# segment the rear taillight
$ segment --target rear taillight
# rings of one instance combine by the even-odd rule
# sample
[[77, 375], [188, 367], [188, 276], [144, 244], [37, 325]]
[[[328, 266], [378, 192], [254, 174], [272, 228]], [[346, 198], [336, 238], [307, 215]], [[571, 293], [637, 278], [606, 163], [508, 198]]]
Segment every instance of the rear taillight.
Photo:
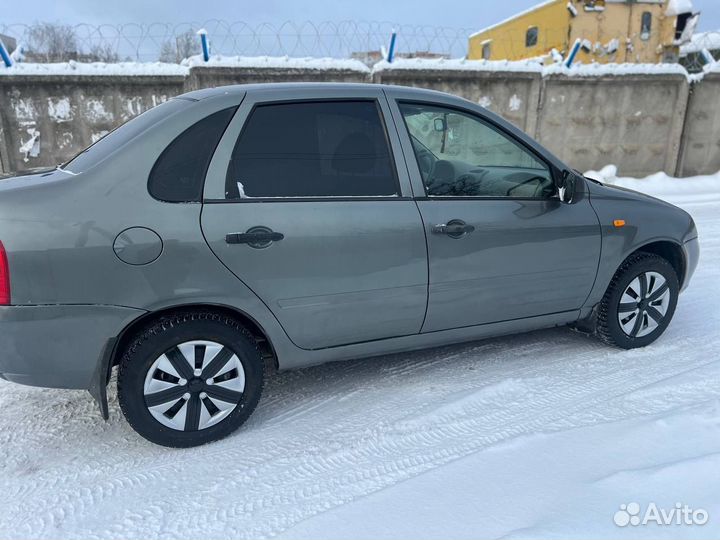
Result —
[[0, 305], [10, 305], [11, 300], [10, 289], [10, 278], [7, 254], [1, 240], [0, 242]]

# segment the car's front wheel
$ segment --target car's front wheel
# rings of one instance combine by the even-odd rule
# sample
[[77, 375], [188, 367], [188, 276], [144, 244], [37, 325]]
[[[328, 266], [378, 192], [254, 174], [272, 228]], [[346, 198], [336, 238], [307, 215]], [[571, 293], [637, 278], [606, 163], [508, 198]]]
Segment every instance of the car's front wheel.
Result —
[[157, 444], [173, 447], [187, 447], [200, 445], [225, 437], [243, 424], [257, 405], [263, 387], [264, 367], [262, 357], [253, 338], [238, 321], [228, 316], [202, 311], [188, 311], [161, 318], [143, 330], [129, 346], [120, 363], [118, 375], [118, 395], [121, 408], [130, 425], [142, 436]]
[[673, 316], [676, 307], [679, 291], [678, 277], [672, 265], [665, 259], [655, 254], [640, 252], [630, 256], [623, 263], [614, 276], [599, 307], [597, 325], [597, 334], [607, 343], [626, 349], [646, 346], [654, 341], [665, 331]]

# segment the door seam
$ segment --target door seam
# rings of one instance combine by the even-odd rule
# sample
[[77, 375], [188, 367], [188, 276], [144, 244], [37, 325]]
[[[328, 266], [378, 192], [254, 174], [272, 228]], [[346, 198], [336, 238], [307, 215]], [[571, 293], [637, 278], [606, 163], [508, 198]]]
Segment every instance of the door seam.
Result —
[[392, 106], [391, 99], [387, 94], [383, 87], [382, 92], [390, 112], [390, 117], [397, 136], [400, 143], [400, 150], [402, 154], [404, 166], [408, 177], [412, 199], [417, 209], [421, 224], [425, 240], [427, 277], [426, 284], [426, 304], [425, 311], [421, 325], [417, 334], [422, 334], [426, 322], [429, 309], [430, 295], [430, 262], [429, 241], [427, 233], [427, 228], [417, 199], [414, 193], [413, 183], [404, 146], [400, 137], [400, 130], [395, 119]]
[[426, 295], [426, 305], [424, 317], [418, 333], [422, 334], [428, 316], [430, 299], [430, 261], [429, 242], [426, 225], [421, 210], [417, 201], [414, 201], [416, 207], [421, 221], [425, 239], [427, 272]]
[[599, 276], [603, 255], [604, 243], [604, 239], [602, 223], [598, 214], [592, 203], [592, 198], [590, 190], [586, 184], [585, 186], [588, 205], [595, 216], [598, 224], [600, 248], [596, 269], [595, 277], [588, 293], [584, 301], [580, 307], [581, 310], [587, 308], [588, 301], [595, 291]]

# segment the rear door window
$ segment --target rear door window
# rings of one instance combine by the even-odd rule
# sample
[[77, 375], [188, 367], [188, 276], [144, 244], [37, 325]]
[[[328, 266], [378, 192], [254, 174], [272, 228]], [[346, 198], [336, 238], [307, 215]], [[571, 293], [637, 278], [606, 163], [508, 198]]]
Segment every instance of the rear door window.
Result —
[[226, 175], [226, 198], [231, 199], [266, 198], [364, 197], [395, 196], [399, 195], [399, 186], [385, 128], [378, 105], [374, 100], [360, 101], [297, 102], [258, 105], [250, 114], [234, 148]]

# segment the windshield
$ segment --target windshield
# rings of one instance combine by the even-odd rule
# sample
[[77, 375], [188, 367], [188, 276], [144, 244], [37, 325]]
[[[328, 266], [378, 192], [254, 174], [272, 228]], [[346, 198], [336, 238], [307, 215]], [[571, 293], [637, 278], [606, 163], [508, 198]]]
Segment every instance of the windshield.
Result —
[[81, 173], [93, 167], [112, 153], [143, 132], [163, 118], [182, 108], [187, 105], [187, 101], [173, 99], [152, 108], [142, 113], [111, 131], [79, 153], [69, 161], [61, 165], [60, 168], [75, 173]]

